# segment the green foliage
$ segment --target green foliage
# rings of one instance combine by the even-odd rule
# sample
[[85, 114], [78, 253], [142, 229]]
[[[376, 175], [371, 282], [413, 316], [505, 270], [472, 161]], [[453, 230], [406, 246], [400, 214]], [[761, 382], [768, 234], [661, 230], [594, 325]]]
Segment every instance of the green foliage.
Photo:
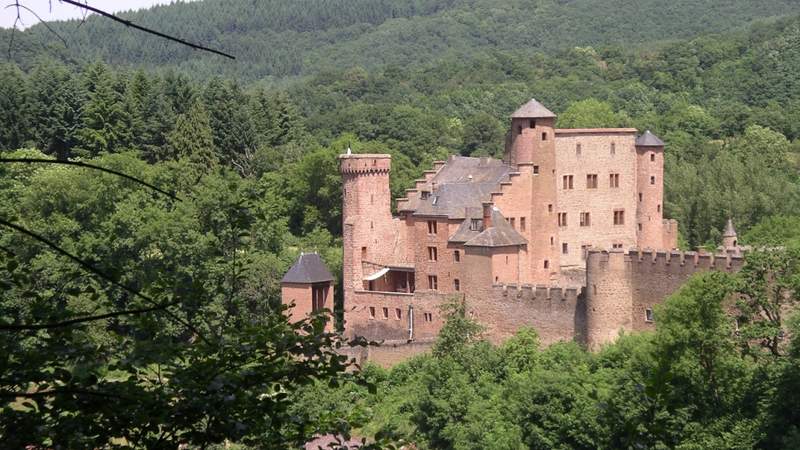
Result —
[[605, 102], [594, 99], [588, 99], [572, 103], [563, 113], [558, 116], [557, 126], [561, 128], [613, 128], [627, 126], [630, 120], [622, 114], [615, 113], [611, 105]]

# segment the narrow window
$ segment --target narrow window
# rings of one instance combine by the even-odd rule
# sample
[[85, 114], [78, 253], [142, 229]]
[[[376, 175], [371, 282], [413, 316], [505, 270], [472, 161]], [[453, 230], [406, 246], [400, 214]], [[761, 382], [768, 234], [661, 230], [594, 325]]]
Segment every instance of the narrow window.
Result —
[[460, 280], [458, 279], [454, 279], [454, 290], [456, 291], [460, 291]]
[[509, 219], [510, 223], [510, 226], [513, 228], [515, 228], [515, 218], [511, 218]]
[[548, 212], [551, 213], [553, 212], [553, 206], [552, 204], [548, 204]]
[[367, 247], [362, 247], [361, 250], [361, 257], [362, 259], [366, 259], [367, 257]]
[[659, 203], [657, 206], [657, 212], [659, 212], [660, 214], [661, 210], [661, 206]]
[[581, 150], [581, 145], [582, 144], [578, 143], [576, 145], [576, 156], [580, 156], [581, 154], [582, 148]]
[[470, 230], [473, 231], [481, 231], [482, 219], [471, 219], [470, 226]]
[[388, 319], [389, 317], [389, 311], [388, 307], [383, 307], [382, 310], [384, 319]]
[[370, 197], [370, 203], [373, 204], [374, 204], [374, 194], [371, 194]]
[[642, 225], [640, 222], [638, 225], [638, 231], [642, 231]]
[[437, 248], [435, 247], [428, 247], [428, 251], [429, 261], [437, 261], [438, 259]]
[[591, 225], [591, 221], [590, 214], [589, 212], [581, 212], [580, 215], [580, 226], [585, 227], [589, 226]]
[[497, 276], [495, 276], [495, 283], [498, 283], [499, 281], [499, 277]]
[[648, 307], [645, 311], [645, 321], [649, 323], [655, 322], [654, 321], [653, 309], [649, 308]]
[[533, 168], [533, 174], [539, 174], [539, 167], [538, 165], [534, 165]]
[[520, 217], [520, 229], [521, 231], [525, 231], [526, 229], [526, 218], [524, 217]]
[[509, 258], [507, 254], [505, 257], [505, 263], [508, 264], [509, 262]]
[[437, 290], [438, 288], [438, 281], [437, 276], [433, 275], [429, 275], [428, 278], [429, 285], [429, 289], [433, 290]]
[[619, 186], [619, 174], [617, 173], [611, 173], [609, 179], [609, 186], [612, 188], [618, 188]]
[[616, 151], [616, 147], [614, 142], [613, 141], [610, 145], [610, 154], [613, 155], [614, 155]]
[[456, 262], [460, 262], [460, 252], [459, 250], [455, 250], [454, 253], [454, 261]]
[[624, 210], [614, 210], [613, 215], [613, 224], [616, 225], [624, 225]]
[[373, 319], [375, 318], [375, 307], [369, 307], [369, 310], [370, 318]]
[[531, 119], [529, 122], [529, 127], [531, 128], [535, 128], [536, 124], [535, 120]]
[[586, 184], [587, 182], [587, 188], [590, 189], [596, 189], [597, 187], [597, 182], [598, 178], [597, 174], [588, 174]]
[[396, 308], [395, 311], [395, 317], [398, 321], [399, 320], [402, 318], [402, 311], [400, 308]]
[[551, 248], [554, 244], [554, 238], [552, 235], [550, 238], [550, 242]]
[[547, 139], [547, 134], [546, 132], [541, 134], [542, 138], [541, 139], [542, 141], [546, 141]]
[[544, 260], [544, 269], [548, 269], [549, 267], [549, 262], [548, 260]]
[[655, 161], [655, 154], [651, 152], [650, 157], [650, 161], [653, 162]]
[[428, 191], [421, 191], [420, 195], [422, 200], [425, 200], [429, 198], [430, 192]]
[[374, 229], [374, 222], [372, 221], [370, 221], [370, 229]]
[[558, 226], [562, 227], [566, 227], [567, 225], [567, 213], [565, 212], [561, 212], [563, 213], [558, 213]]
[[566, 254], [565, 255], [569, 253], [568, 247], [568, 243], [562, 243], [562, 254]]
[[429, 220], [428, 222], [427, 220], [428, 234], [434, 235], [437, 234], [437, 222], [435, 221]]
[[641, 192], [638, 194], [639, 202], [642, 202], [643, 198], [643, 194]]
[[650, 183], [651, 185], [655, 185], [655, 176], [651, 176], [650, 179]]

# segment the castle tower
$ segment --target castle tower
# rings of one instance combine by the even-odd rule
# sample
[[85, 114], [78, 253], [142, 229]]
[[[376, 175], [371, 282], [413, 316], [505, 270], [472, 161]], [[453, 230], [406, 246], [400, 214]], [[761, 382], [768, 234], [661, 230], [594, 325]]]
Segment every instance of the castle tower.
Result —
[[664, 244], [663, 219], [663, 183], [664, 143], [648, 130], [636, 139], [635, 143], [637, 155], [636, 169], [637, 173], [637, 225], [638, 247], [656, 249], [670, 248], [668, 244]]
[[531, 270], [530, 279], [532, 283], [547, 283], [557, 277], [560, 265], [557, 244], [559, 242], [557, 220], [555, 133], [554, 126], [556, 115], [550, 111], [535, 99], [531, 99], [511, 115], [511, 127], [504, 159], [506, 163], [516, 167], [527, 165], [532, 173], [530, 190], [531, 196], [530, 202], [531, 208], [530, 214], [531, 224], [525, 237], [528, 241], [529, 266]]
[[[313, 313], [324, 310], [333, 312], [334, 308], [333, 300], [334, 296], [333, 277], [325, 264], [317, 253], [301, 253], [295, 263], [284, 276], [281, 282], [281, 295], [282, 303], [287, 306], [294, 303], [294, 307], [288, 311], [290, 320], [301, 320]], [[333, 320], [328, 320], [325, 331], [333, 331]]]
[[343, 180], [343, 284], [345, 305], [353, 290], [362, 290], [364, 275], [361, 262], [386, 263], [392, 251], [386, 247], [394, 241], [392, 234], [394, 230], [390, 206], [391, 198], [389, 179], [391, 156], [387, 154], [339, 154], [340, 170]]
[[726, 223], [722, 238], [722, 244], [723, 250], [735, 250], [738, 246], [738, 237], [731, 218], [729, 218]]
[[587, 258], [586, 311], [586, 344], [589, 349], [597, 351], [602, 345], [615, 341], [621, 331], [630, 331], [632, 327], [632, 320], [633, 276], [631, 268], [631, 256], [620, 250], [610, 252], [589, 250]]

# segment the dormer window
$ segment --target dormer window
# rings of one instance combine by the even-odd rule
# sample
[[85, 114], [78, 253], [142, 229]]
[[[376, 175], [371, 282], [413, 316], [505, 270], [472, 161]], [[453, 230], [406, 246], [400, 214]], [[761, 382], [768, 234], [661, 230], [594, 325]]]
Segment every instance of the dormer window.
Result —
[[469, 230], [474, 231], [480, 231], [481, 229], [482, 224], [482, 220], [480, 219], [471, 219], [470, 226]]

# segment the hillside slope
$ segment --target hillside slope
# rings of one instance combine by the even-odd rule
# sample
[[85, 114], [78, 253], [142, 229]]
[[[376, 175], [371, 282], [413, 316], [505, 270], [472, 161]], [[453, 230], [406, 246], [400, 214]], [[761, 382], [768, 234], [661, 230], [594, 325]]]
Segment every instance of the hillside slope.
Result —
[[[279, 0], [256, 1], [248, 0], [206, 0], [201, 2], [175, 4], [126, 14], [133, 21], [231, 52], [238, 57], [234, 63], [213, 55], [200, 53], [123, 27], [105, 19], [93, 17], [79, 28], [77, 21], [50, 24], [70, 42], [67, 49], [40, 24], [15, 37], [13, 59], [25, 68], [37, 57], [45, 52], [70, 63], [101, 59], [109, 63], [157, 68], [178, 68], [199, 77], [214, 75], [242, 77], [250, 80], [272, 77], [280, 78], [312, 74], [322, 69], [359, 66], [368, 68], [388, 64], [409, 65], [451, 55], [468, 55], [487, 50], [552, 51], [575, 46], [614, 44], [639, 44], [667, 39], [682, 38], [741, 27], [755, 20], [800, 13], [800, 3], [790, 0], [770, 0], [758, 3], [745, 0], [674, 1], [646, 0]], [[9, 30], [1, 30], [0, 39], [8, 40]]]

